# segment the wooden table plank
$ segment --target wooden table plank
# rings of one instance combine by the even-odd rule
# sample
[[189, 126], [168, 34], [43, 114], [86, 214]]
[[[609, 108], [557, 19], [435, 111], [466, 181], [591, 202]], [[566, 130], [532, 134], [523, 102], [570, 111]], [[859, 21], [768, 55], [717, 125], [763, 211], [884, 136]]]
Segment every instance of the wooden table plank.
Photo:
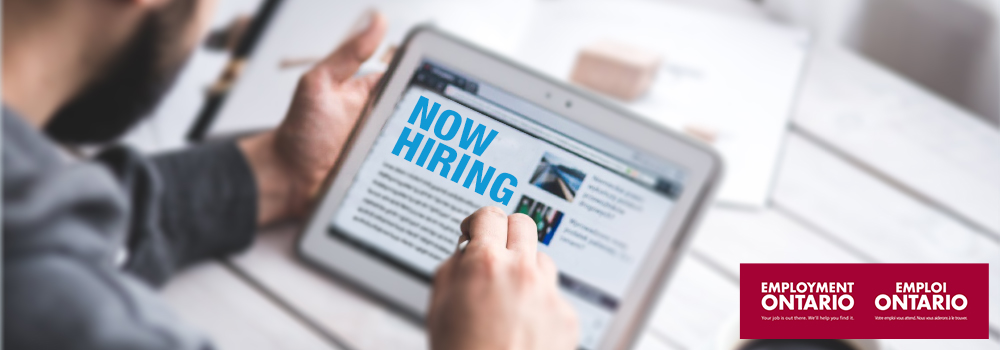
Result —
[[700, 254], [717, 263], [729, 273], [738, 278], [740, 263], [851, 263], [864, 262], [863, 257], [839, 246], [822, 236], [822, 233], [794, 221], [781, 213], [770, 209], [754, 210], [739, 210], [724, 206], [717, 205], [710, 208], [704, 221], [693, 238], [692, 248], [695, 254]]
[[173, 279], [161, 292], [163, 296], [178, 314], [181, 319], [206, 332], [219, 349], [259, 350], [282, 349], [307, 349], [328, 350], [336, 348], [266, 298], [262, 294], [241, 280], [223, 265], [217, 262], [209, 262], [191, 268]]
[[[816, 225], [833, 237], [877, 262], [911, 263], [924, 262], [957, 263], [990, 263], [990, 290], [1000, 290], [1000, 244], [960, 223], [949, 216], [889, 186], [803, 138], [794, 135], [789, 138], [787, 150], [773, 197], [775, 207]], [[1000, 329], [1000, 293], [990, 293], [990, 320], [992, 329]]]
[[708, 348], [712, 345], [725, 323], [738, 317], [738, 286], [703, 262], [689, 255], [682, 259], [678, 268], [668, 283], [663, 296], [657, 304], [649, 325], [652, 332], [658, 332], [665, 338], [681, 347], [689, 349]]
[[341, 340], [354, 349], [425, 349], [427, 344], [423, 329], [386, 308], [363, 293], [301, 262], [293, 253], [293, 244], [298, 228], [291, 225], [265, 231], [258, 235], [257, 241], [247, 252], [231, 258], [234, 267], [281, 299], [315, 324], [329, 332], [328, 336]]
[[640, 338], [633, 348], [635, 350], [683, 350], [684, 348], [675, 346], [665, 342], [659, 339], [654, 335], [646, 331]]
[[796, 129], [837, 151], [843, 156], [919, 199], [952, 215], [973, 228], [1000, 239], [1000, 131], [914, 84], [844, 49], [819, 47], [813, 56], [793, 120]]

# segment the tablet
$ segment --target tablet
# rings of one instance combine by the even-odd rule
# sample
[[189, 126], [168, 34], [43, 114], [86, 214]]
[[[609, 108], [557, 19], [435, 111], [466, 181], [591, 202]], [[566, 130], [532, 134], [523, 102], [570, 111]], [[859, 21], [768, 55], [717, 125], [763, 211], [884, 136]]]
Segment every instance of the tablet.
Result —
[[427, 312], [432, 278], [436, 268], [456, 250], [460, 221], [482, 206], [497, 206], [509, 213], [524, 213], [536, 220], [539, 250], [551, 256], [558, 268], [561, 293], [575, 308], [580, 319], [581, 349], [627, 348], [638, 334], [721, 174], [720, 158], [707, 147], [628, 112], [596, 96], [561, 83], [432, 28], [419, 27], [411, 31], [370, 100], [337, 163], [296, 247], [302, 258], [354, 284], [421, 321]]

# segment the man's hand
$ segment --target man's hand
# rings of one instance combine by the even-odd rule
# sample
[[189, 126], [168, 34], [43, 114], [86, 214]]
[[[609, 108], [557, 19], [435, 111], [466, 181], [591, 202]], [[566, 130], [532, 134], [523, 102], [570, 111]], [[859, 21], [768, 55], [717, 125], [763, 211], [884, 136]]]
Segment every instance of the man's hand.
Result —
[[537, 250], [537, 229], [533, 220], [524, 214], [507, 215], [497, 207], [484, 207], [461, 222], [462, 239], [470, 239], [464, 252], [458, 252], [444, 263], [436, 273], [428, 320], [431, 348], [437, 350], [492, 349], [522, 349], [571, 350], [577, 348], [578, 330], [575, 312], [559, 294], [557, 287], [557, 269], [550, 258]]
[[368, 95], [380, 78], [380, 73], [353, 78], [362, 63], [375, 52], [386, 30], [386, 21], [380, 13], [368, 13], [355, 28], [354, 33], [331, 54], [305, 74], [300, 80], [288, 113], [280, 126], [275, 130], [240, 140], [239, 145], [251, 166], [255, 175], [259, 195], [258, 224], [264, 224], [285, 218], [302, 216], [316, 195], [321, 183], [338, 158], [349, 134], [355, 126]]

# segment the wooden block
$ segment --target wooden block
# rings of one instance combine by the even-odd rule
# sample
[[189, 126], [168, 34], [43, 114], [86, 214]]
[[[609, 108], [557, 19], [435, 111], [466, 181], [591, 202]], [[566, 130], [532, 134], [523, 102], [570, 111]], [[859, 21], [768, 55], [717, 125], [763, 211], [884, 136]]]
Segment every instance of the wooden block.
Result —
[[696, 138], [706, 143], [710, 144], [714, 144], [717, 139], [718, 139], [719, 133], [716, 129], [709, 126], [694, 124], [689, 124], [684, 126], [684, 130], [687, 134]]
[[610, 40], [603, 40], [587, 46], [581, 49], [571, 75], [570, 80], [582, 86], [616, 97], [626, 100], [633, 100], [647, 91], [653, 80], [661, 62], [660, 55], [633, 46]]

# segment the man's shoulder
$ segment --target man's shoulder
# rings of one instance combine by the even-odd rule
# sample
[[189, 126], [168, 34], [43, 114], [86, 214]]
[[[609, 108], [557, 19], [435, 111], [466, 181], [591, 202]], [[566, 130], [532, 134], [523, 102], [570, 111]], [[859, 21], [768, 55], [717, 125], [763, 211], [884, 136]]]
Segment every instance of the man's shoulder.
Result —
[[[107, 240], [121, 235], [125, 228], [128, 202], [126, 196], [107, 169], [88, 162], [69, 162], [60, 152], [57, 145], [8, 108], [3, 107], [3, 194], [5, 242], [4, 253], [19, 256], [39, 249], [44, 250], [58, 245], [63, 251], [80, 253], [87, 251], [86, 255], [106, 255]], [[5, 261], [10, 261], [10, 256], [5, 256]], [[86, 232], [93, 232], [98, 234], [82, 234]], [[93, 231], [99, 229], [104, 232]]]
[[40, 132], [27, 123], [20, 114], [5, 105], [2, 107], [3, 133], [3, 171], [5, 187], [8, 179], [19, 179], [25, 176], [30, 176], [35, 173], [55, 168], [59, 166], [61, 162], [57, 147], [54, 142], [47, 138]]

